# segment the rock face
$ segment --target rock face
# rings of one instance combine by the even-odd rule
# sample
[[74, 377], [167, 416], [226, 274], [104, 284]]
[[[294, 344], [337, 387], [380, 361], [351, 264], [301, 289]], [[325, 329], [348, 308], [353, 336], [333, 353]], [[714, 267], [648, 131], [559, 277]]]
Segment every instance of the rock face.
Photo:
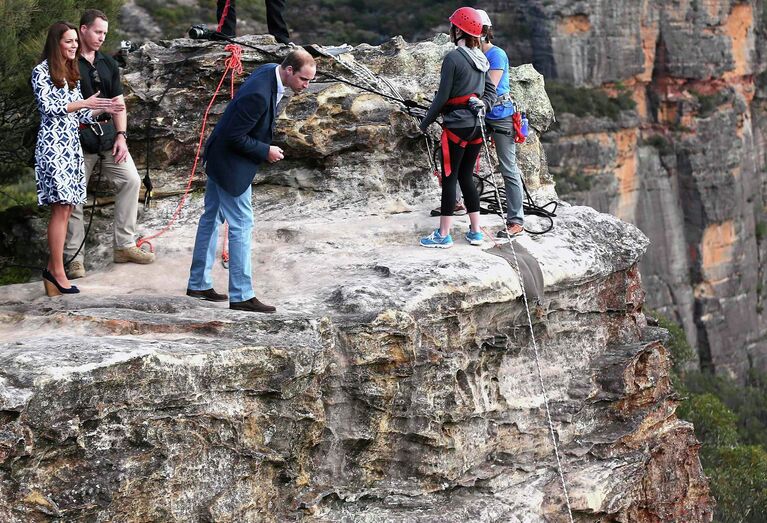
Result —
[[[691, 425], [676, 418], [668, 354], [642, 313], [644, 297], [637, 265], [649, 242], [637, 228], [593, 209], [562, 204], [552, 232], [515, 240], [540, 262], [546, 292], [528, 316], [519, 276], [507, 259], [511, 246], [487, 241], [482, 249], [460, 243], [465, 217], [454, 227], [457, 245], [447, 252], [419, 248], [415, 240], [436, 225], [428, 215], [439, 194], [412, 119], [381, 97], [329, 81], [285, 101], [279, 117], [277, 139], [288, 159], [263, 170], [254, 189], [254, 270], [258, 297], [278, 305], [278, 314], [263, 316], [232, 311], [183, 296], [201, 198], [193, 195], [173, 228], [156, 242], [158, 261], [150, 266], [107, 266], [105, 247], [90, 247], [82, 295], [51, 300], [40, 296], [39, 283], [8, 287], [0, 325], [0, 520], [11, 522], [76, 521], [333, 521], [406, 522], [568, 521], [546, 416], [547, 397], [572, 509], [577, 521], [711, 522], [712, 506]], [[133, 137], [148, 118], [152, 123], [148, 144], [159, 191], [185, 185], [181, 176], [192, 162], [200, 114], [220, 76], [226, 54], [220, 46], [182, 40], [161, 45], [148, 44], [130, 59], [126, 79]], [[413, 46], [396, 39], [379, 48], [360, 46], [334, 60], [320, 59], [319, 69], [345, 75], [364, 64], [406, 97], [419, 99], [435, 88], [439, 61], [450, 46], [442, 38]], [[513, 71], [517, 96], [528, 100], [534, 132], [519, 154], [528, 185], [540, 200], [556, 196], [538, 135], [550, 126], [552, 113], [539, 76], [530, 66]], [[158, 230], [172, 213], [177, 201], [163, 200], [144, 214], [145, 231]], [[287, 50], [264, 37], [242, 40], [280, 55]], [[266, 53], [245, 49], [246, 71], [264, 60]], [[213, 273], [219, 290], [225, 287], [226, 273], [218, 264]], [[496, 217], [482, 217], [489, 235], [501, 226]], [[146, 153], [137, 142], [132, 149], [139, 164]], [[224, 101], [213, 104], [213, 121], [224, 109]], [[169, 83], [170, 89], [159, 108], [152, 107]], [[107, 231], [95, 237], [109, 246]]]
[[[689, 340], [698, 348], [701, 365], [728, 375], [744, 377], [751, 368], [767, 371], [767, 319], [763, 313], [765, 280], [764, 262], [767, 217], [765, 213], [764, 136], [764, 8], [762, 2], [721, 0], [670, 2], [653, 1], [588, 1], [561, 0], [550, 2], [503, 2], [499, 7], [497, 34], [521, 36], [507, 39], [512, 62], [530, 60], [547, 78], [633, 96], [636, 110], [624, 112], [619, 118], [576, 117], [555, 107], [560, 126], [547, 136], [545, 145], [551, 170], [559, 180], [571, 179], [565, 198], [611, 213], [636, 225], [652, 239], [647, 256], [640, 263], [650, 306], [683, 323]], [[526, 35], [518, 27], [532, 28]]]

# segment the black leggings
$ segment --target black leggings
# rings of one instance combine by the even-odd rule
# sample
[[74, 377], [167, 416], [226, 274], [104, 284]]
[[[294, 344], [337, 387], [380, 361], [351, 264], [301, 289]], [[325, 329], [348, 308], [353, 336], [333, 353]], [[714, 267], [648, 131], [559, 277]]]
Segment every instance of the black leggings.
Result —
[[[456, 181], [460, 184], [465, 206], [468, 212], [478, 212], [480, 208], [479, 198], [472, 177], [477, 158], [482, 148], [482, 144], [470, 144], [463, 148], [449, 140], [450, 161], [452, 169], [451, 176], [444, 176], [444, 158], [442, 162], [442, 181], [441, 216], [453, 216], [456, 200]], [[479, 127], [449, 129], [463, 140], [471, 141], [482, 135]]]

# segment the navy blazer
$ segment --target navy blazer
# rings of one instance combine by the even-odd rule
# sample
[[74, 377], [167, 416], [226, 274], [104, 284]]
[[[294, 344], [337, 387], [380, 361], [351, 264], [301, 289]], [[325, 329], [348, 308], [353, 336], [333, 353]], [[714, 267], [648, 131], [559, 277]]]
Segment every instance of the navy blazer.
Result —
[[240, 87], [211, 134], [206, 144], [204, 159], [207, 175], [228, 193], [235, 197], [244, 193], [255, 177], [260, 164], [267, 160], [272, 139], [275, 120], [277, 93], [276, 64], [267, 64], [256, 69]]

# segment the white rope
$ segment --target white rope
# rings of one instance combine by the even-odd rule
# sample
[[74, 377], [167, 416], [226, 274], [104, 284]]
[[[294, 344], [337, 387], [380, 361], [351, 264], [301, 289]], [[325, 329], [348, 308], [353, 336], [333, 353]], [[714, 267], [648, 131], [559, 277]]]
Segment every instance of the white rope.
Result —
[[[527, 316], [528, 324], [533, 345], [537, 374], [543, 397], [548, 426], [553, 447], [558, 471], [563, 491], [570, 522], [574, 523], [573, 514], [562, 464], [554, 426], [551, 416], [547, 390], [543, 379], [538, 348], [533, 326], [529, 305], [519, 264], [513, 244], [512, 238], [508, 236], [508, 242], [514, 261], [514, 268], [519, 280]], [[484, 149], [493, 179], [494, 190], [500, 217], [503, 222], [504, 230], [506, 225], [498, 187], [495, 170], [492, 166], [492, 160], [490, 155], [484, 123], [484, 114], [480, 114], [478, 118], [482, 135]]]
[[550, 412], [549, 403], [546, 389], [542, 374], [538, 349], [533, 327], [529, 306], [519, 265], [513, 245], [513, 241], [509, 237], [509, 244], [514, 260], [515, 268], [522, 290], [523, 298], [527, 315], [528, 323], [533, 345], [537, 373], [543, 396], [548, 424], [559, 474], [568, 511], [570, 522], [573, 523], [573, 515], [562, 465], [554, 427]]
[[[335, 55], [331, 55], [333, 60], [338, 64], [347, 70], [356, 78], [366, 83], [368, 87], [378, 91], [383, 91], [388, 90], [388, 93], [394, 97], [404, 100], [404, 98], [399, 90], [389, 80], [374, 73], [366, 66], [353, 59], [352, 63], [347, 62]], [[427, 158], [432, 171], [436, 172], [436, 165], [434, 162], [430, 136], [425, 135], [426, 149]], [[410, 116], [417, 127], [420, 122], [412, 113]]]
[[[528, 301], [521, 272], [512, 239], [509, 238], [508, 243], [510, 247], [514, 261], [514, 268], [518, 277], [522, 292], [530, 332], [533, 345], [537, 373], [543, 397], [548, 425], [557, 465], [557, 469], [561, 482], [570, 522], [574, 523], [572, 511], [558, 446], [556, 435], [550, 412], [548, 396], [541, 370], [539, 354]], [[355, 61], [351, 65], [335, 57], [335, 61], [347, 69], [358, 79], [366, 82], [371, 87], [381, 90], [382, 84], [392, 94], [397, 97], [402, 98], [398, 90], [389, 82], [373, 73], [365, 66]], [[487, 143], [483, 113], [479, 118], [484, 147], [488, 162], [492, 167], [492, 162]], [[501, 202], [497, 184], [495, 178], [495, 169], [490, 168], [494, 181], [494, 190], [501, 219], [503, 219]], [[431, 147], [427, 138], [427, 153], [431, 164]], [[505, 220], [502, 221], [505, 229]]]

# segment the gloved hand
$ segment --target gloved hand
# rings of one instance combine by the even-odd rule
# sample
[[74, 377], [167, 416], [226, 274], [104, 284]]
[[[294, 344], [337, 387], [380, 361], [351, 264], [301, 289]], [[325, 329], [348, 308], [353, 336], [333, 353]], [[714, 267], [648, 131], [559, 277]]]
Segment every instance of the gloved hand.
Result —
[[426, 115], [426, 111], [425, 109], [417, 108], [409, 108], [407, 111], [410, 115], [418, 119], [419, 122], [423, 120]]
[[478, 114], [485, 111], [486, 107], [483, 101], [476, 97], [471, 97], [468, 101], [469, 106], [474, 113]]

